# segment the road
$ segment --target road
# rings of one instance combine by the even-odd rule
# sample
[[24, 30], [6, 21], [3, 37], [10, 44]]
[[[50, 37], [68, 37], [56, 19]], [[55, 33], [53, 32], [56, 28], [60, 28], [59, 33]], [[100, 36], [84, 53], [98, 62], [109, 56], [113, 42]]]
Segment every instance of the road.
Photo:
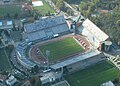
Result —
[[74, 13], [74, 14], [79, 15], [80, 15], [80, 12], [75, 9], [70, 5], [66, 2], [64, 1], [65, 6], [70, 8]]

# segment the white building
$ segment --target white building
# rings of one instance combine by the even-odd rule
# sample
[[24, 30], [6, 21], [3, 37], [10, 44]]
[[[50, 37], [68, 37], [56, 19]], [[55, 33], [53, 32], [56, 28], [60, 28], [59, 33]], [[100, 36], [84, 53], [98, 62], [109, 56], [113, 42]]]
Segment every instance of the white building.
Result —
[[63, 73], [58, 72], [54, 73], [55, 72], [50, 72], [45, 74], [44, 75], [44, 76], [40, 78], [40, 79], [43, 85], [44, 84], [51, 82], [54, 82], [56, 79], [61, 78], [62, 74]]
[[34, 1], [32, 2], [33, 6], [34, 7], [39, 6], [43, 6], [43, 2], [41, 1]]
[[116, 86], [110, 81], [104, 83], [100, 86]]
[[93, 46], [94, 45], [97, 49], [99, 47], [100, 43], [105, 41], [110, 37], [106, 34], [92, 22], [88, 19], [87, 19], [83, 22], [82, 27], [83, 25], [82, 35], [86, 36]]
[[17, 81], [17, 79], [12, 75], [6, 80], [6, 84], [10, 86], [13, 86]]

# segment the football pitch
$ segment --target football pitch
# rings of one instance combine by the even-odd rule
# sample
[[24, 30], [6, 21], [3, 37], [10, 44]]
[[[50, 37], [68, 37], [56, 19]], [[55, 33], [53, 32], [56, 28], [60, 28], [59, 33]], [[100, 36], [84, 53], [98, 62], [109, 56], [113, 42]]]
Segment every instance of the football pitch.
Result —
[[66, 79], [71, 86], [99, 86], [104, 83], [108, 81], [113, 80], [118, 77], [119, 74], [119, 70], [110, 63], [106, 61], [102, 61], [101, 63], [97, 63], [97, 64], [88, 68], [77, 72], [70, 75], [66, 76]]
[[58, 60], [70, 55], [81, 52], [84, 50], [75, 40], [74, 38], [70, 37], [66, 38], [65, 38], [61, 40], [59, 40], [55, 42], [49, 43], [42, 46], [40, 46], [40, 50], [43, 54], [45, 56], [47, 55], [45, 54], [47, 49], [48, 50], [50, 51], [49, 60], [52, 61]]
[[48, 12], [53, 13], [55, 13], [55, 11], [48, 3], [43, 0], [40, 0], [43, 2], [43, 6], [40, 6], [34, 7], [34, 11], [35, 9], [39, 14], [44, 15], [48, 14]]
[[14, 16], [16, 13], [21, 14], [22, 10], [21, 12], [21, 6], [12, 5], [10, 6], [0, 6], [0, 16], [6, 16], [9, 12], [10, 16]]
[[0, 71], [5, 71], [11, 69], [11, 65], [9, 61], [9, 59], [6, 54], [9, 54], [7, 53], [9, 52], [5, 53], [4, 49], [0, 49]]

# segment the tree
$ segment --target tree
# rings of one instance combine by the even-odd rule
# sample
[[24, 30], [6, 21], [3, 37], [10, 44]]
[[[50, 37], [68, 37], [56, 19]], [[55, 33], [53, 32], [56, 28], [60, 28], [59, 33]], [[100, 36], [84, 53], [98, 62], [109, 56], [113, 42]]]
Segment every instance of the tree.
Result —
[[14, 17], [15, 19], [18, 18], [18, 13], [15, 13]]
[[116, 23], [119, 28], [120, 26], [120, 20], [116, 20], [118, 21]]
[[40, 81], [39, 76], [35, 83], [35, 86], [41, 86], [41, 79]]
[[86, 9], [87, 7], [87, 3], [82, 1], [79, 6], [80, 7], [80, 11], [82, 11]]
[[91, 13], [91, 7], [89, 5], [88, 9], [85, 14], [85, 17], [89, 17]]
[[36, 65], [31, 69], [32, 73], [38, 73], [39, 71], [39, 67]]
[[46, 16], [50, 16], [51, 14], [49, 10], [47, 14], [46, 12]]
[[65, 5], [63, 1], [64, 0], [56, 0], [56, 7], [61, 10], [64, 10], [65, 9]]
[[114, 9], [112, 14], [107, 13], [109, 14], [102, 14], [94, 19], [94, 20], [91, 18], [94, 23], [95, 21], [95, 25], [96, 23], [98, 27], [99, 27], [105, 32], [109, 35], [112, 40], [113, 41], [117, 43], [118, 44], [120, 44], [120, 38], [119, 40], [120, 36], [120, 28], [119, 30], [120, 25], [119, 27], [120, 23], [119, 18], [120, 14], [118, 10], [120, 9], [115, 10], [117, 9]]
[[32, 86], [41, 86], [41, 82], [40, 77], [32, 77], [30, 80]]
[[8, 13], [7, 12], [7, 17], [10, 18], [10, 14]]
[[10, 37], [10, 35], [8, 31], [6, 30], [4, 30], [5, 35], [9, 37]]
[[67, 10], [68, 15], [73, 16], [74, 13], [73, 12], [69, 7]]
[[36, 81], [35, 77], [32, 77], [30, 80], [31, 85], [34, 86]]

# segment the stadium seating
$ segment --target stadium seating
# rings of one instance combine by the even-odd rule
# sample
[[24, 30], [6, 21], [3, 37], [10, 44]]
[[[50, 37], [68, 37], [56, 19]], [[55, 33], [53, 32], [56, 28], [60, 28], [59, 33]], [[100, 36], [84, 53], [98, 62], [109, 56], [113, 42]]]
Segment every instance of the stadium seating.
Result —
[[88, 19], [87, 19], [83, 22], [82, 26], [83, 24], [84, 29], [82, 31], [82, 35], [88, 36], [87, 37], [91, 43], [97, 47], [98, 49], [100, 42], [106, 41], [105, 40], [110, 37], [107, 35], [99, 28], [92, 22]]
[[16, 47], [17, 58], [20, 64], [21, 64], [27, 68], [30, 69], [36, 65], [36, 64], [29, 60], [28, 59], [26, 56], [25, 51], [26, 47], [27, 49], [27, 44], [29, 43], [26, 42], [20, 42], [22, 43], [18, 44], [17, 49]]
[[28, 24], [24, 26], [24, 30], [25, 34], [24, 33], [25, 37], [24, 38], [29, 40], [30, 41], [34, 41], [39, 40], [45, 38], [49, 38], [50, 36], [50, 38], [54, 36], [54, 34], [60, 34], [65, 32], [69, 32], [69, 29], [63, 16], [57, 16], [59, 17], [45, 19], [37, 21], [34, 23]]

